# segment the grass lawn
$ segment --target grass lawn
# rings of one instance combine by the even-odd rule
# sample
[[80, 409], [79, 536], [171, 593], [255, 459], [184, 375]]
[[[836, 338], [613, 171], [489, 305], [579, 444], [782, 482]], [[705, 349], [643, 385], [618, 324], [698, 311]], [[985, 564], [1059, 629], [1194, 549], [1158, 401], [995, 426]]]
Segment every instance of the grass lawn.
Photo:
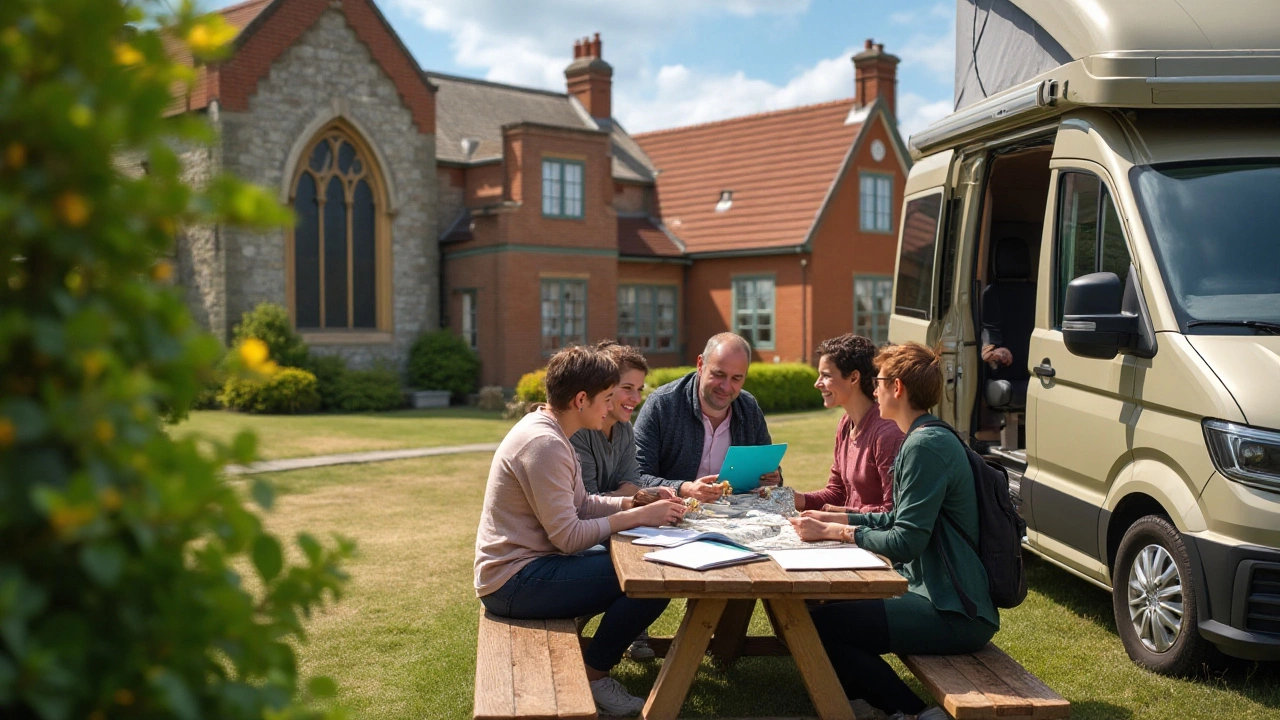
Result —
[[250, 429], [257, 433], [259, 453], [262, 459], [278, 459], [366, 451], [442, 446], [500, 441], [515, 422], [501, 418], [501, 412], [459, 407], [436, 410], [408, 410], [370, 414], [256, 415], [224, 411], [197, 411], [171, 431], [178, 437], [196, 433], [228, 443], [240, 430]]
[[[329, 674], [339, 682], [339, 700], [355, 717], [375, 719], [434, 718], [462, 720], [471, 716], [478, 604], [471, 588], [474, 538], [489, 462], [488, 454], [469, 454], [354, 466], [338, 466], [273, 475], [281, 497], [267, 523], [288, 537], [303, 529], [319, 533], [338, 532], [358, 539], [358, 556], [349, 567], [353, 579], [342, 602], [314, 616], [300, 660], [304, 674]], [[1005, 612], [996, 643], [1073, 703], [1076, 719], [1280, 718], [1280, 667], [1239, 663], [1212, 677], [1196, 680], [1171, 679], [1143, 671], [1129, 661], [1115, 632], [1107, 594], [1053, 567], [1032, 558], [1029, 565], [1030, 596], [1021, 607]], [[792, 662], [786, 658], [748, 658], [726, 673], [704, 664], [682, 713], [689, 717], [812, 715], [813, 710]], [[824, 485], [838, 413], [822, 411], [777, 417], [771, 424], [776, 441], [792, 443], [783, 467], [789, 484], [806, 491]], [[417, 438], [435, 432], [406, 421], [410, 416], [328, 417], [353, 443], [359, 436], [354, 420], [380, 437], [383, 428], [400, 428], [398, 437]], [[615, 674], [635, 692], [647, 692], [659, 666], [623, 662]], [[676, 600], [655, 629], [660, 634], [673, 634], [684, 605]], [[502, 433], [465, 436], [459, 430], [450, 442], [474, 442], [497, 438]], [[752, 632], [765, 633], [767, 625], [757, 613]], [[263, 447], [265, 456], [282, 456], [278, 448]], [[301, 434], [280, 433], [291, 440]]]

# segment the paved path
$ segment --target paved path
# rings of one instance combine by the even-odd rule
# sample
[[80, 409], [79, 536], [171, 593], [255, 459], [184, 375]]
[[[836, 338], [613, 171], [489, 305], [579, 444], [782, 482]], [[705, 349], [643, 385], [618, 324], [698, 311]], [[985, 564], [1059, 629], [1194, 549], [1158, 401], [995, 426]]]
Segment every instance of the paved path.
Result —
[[366, 463], [444, 455], [480, 452], [495, 452], [499, 443], [482, 443], [465, 445], [362, 452], [262, 461], [246, 465], [226, 465], [225, 472], [229, 475], [248, 475], [262, 473], [287, 471], [335, 465]]

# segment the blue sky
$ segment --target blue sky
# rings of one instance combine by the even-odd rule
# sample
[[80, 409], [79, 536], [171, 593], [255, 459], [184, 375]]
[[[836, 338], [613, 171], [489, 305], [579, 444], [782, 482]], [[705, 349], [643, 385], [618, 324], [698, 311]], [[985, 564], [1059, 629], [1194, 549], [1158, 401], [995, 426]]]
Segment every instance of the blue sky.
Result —
[[[600, 31], [604, 57], [614, 68], [614, 114], [630, 132], [640, 132], [849, 97], [853, 94], [853, 69], [849, 58], [871, 37], [903, 60], [899, 68], [898, 117], [905, 136], [950, 112], [954, 61], [955, 0], [566, 0], [375, 0], [425, 70], [564, 91], [563, 68], [571, 61], [573, 40]], [[234, 4], [234, 0], [204, 0], [202, 6], [213, 9]]]

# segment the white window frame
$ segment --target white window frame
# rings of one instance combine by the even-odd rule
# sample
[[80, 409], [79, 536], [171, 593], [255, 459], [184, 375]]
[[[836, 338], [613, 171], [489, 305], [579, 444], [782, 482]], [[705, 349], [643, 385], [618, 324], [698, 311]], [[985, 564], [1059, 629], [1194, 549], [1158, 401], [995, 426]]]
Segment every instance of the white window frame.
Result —
[[584, 161], [556, 158], [543, 158], [542, 163], [542, 216], [552, 218], [582, 219], [584, 210], [585, 166]]
[[[664, 353], [677, 351], [676, 340], [678, 336], [678, 291], [676, 285], [628, 284], [618, 285], [618, 339], [620, 343], [630, 345], [645, 352]], [[671, 315], [669, 332], [661, 332], [663, 296], [669, 294], [670, 299], [669, 306]], [[641, 296], [647, 293], [648, 303], [642, 303]], [[640, 309], [647, 304], [647, 314]], [[625, 316], [629, 310], [632, 316], [631, 320]], [[665, 338], [666, 344], [661, 344]]]
[[868, 232], [892, 233], [892, 210], [893, 176], [880, 173], [864, 172], [859, 175], [860, 188], [859, 201], [860, 230]]
[[[884, 275], [865, 274], [854, 276], [853, 295], [853, 333], [862, 334], [879, 347], [888, 341], [888, 329], [889, 319], [892, 313], [893, 291], [893, 277]], [[868, 313], [860, 313], [859, 308], [860, 287], [870, 287], [870, 298], [873, 309]], [[869, 332], [861, 333], [862, 324], [858, 321], [870, 314]]]
[[[550, 355], [570, 345], [585, 345], [587, 336], [587, 322], [589, 298], [586, 279], [564, 278], [542, 278], [540, 285], [540, 298], [541, 346], [544, 354]], [[566, 290], [570, 286], [581, 287], [581, 316], [573, 319], [580, 321], [580, 332], [572, 334], [566, 333], [566, 302], [565, 298]], [[548, 334], [549, 304], [555, 305], [555, 333]], [[552, 290], [551, 297], [548, 297], [548, 290]]]
[[[761, 350], [775, 350], [777, 341], [776, 278], [771, 274], [757, 274], [733, 277], [732, 282], [732, 291], [731, 324], [734, 332], [748, 339], [754, 348]], [[762, 327], [760, 320], [765, 315], [769, 321], [762, 326], [768, 329], [771, 338], [766, 342], [759, 339], [759, 332]], [[758, 300], [754, 305], [740, 310], [740, 299], [747, 292], [751, 299]], [[762, 283], [767, 283], [767, 307], [760, 307]], [[743, 322], [743, 314], [750, 316], [750, 322]]]

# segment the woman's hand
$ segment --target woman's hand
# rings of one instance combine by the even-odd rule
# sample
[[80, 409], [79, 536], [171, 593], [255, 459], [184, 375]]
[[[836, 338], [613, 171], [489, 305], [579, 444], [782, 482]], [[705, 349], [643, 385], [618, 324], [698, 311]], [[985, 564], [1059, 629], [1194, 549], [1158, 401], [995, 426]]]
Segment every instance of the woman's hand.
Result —
[[809, 518], [826, 523], [832, 523], [846, 525], [848, 524], [848, 517], [846, 513], [842, 512], [836, 512], [812, 510], [807, 510], [801, 513], [802, 517]]
[[641, 489], [631, 497], [632, 507], [641, 507], [662, 499], [673, 499], [678, 496], [668, 487], [662, 486]]
[[685, 505], [677, 499], [666, 498], [656, 500], [634, 510], [641, 525], [655, 527], [666, 525], [676, 525], [681, 521], [685, 512]]
[[841, 540], [841, 530], [846, 526], [840, 524], [820, 521], [812, 517], [802, 516], [798, 518], [788, 518], [798, 535], [802, 540], [810, 542], [828, 540]]

